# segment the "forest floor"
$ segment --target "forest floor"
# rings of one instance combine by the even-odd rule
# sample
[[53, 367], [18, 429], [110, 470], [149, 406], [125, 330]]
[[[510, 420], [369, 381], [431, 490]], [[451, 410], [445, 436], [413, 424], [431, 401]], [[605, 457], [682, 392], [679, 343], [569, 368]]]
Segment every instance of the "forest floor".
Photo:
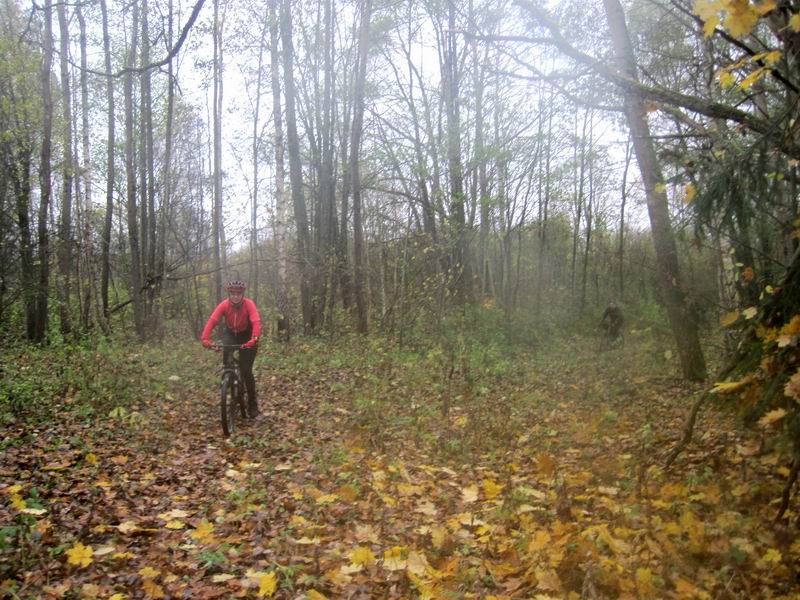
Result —
[[[230, 441], [222, 439], [215, 386], [219, 358], [194, 346], [182, 348], [176, 366], [157, 361], [141, 376], [160, 378], [158, 394], [89, 418], [64, 398], [55, 418], [30, 425], [7, 425], [0, 464], [0, 592], [10, 597], [163, 598], [737, 598], [800, 597], [797, 571], [800, 548], [794, 525], [773, 524], [788, 470], [781, 450], [762, 445], [758, 430], [742, 431], [722, 400], [702, 411], [694, 441], [666, 473], [663, 459], [680, 435], [694, 395], [701, 389], [676, 379], [674, 363], [632, 335], [625, 347], [598, 354], [595, 341], [575, 338], [553, 350], [518, 359], [513, 368], [479, 372], [445, 354], [429, 355], [425, 364], [401, 361], [378, 345], [364, 350], [362, 363], [319, 346], [295, 346], [290, 354], [262, 350], [255, 366], [263, 415]], [[796, 520], [797, 498], [789, 516]]]

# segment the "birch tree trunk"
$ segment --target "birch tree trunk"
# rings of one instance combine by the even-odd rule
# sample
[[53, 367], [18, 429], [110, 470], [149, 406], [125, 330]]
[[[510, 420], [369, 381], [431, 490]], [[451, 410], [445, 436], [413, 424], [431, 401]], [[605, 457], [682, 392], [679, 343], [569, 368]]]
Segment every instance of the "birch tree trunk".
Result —
[[277, 4], [280, 0], [270, 0], [269, 6], [270, 32], [270, 61], [273, 110], [275, 157], [275, 202], [276, 208], [275, 231], [277, 258], [278, 287], [276, 302], [279, 311], [277, 324], [279, 336], [286, 341], [290, 338], [288, 293], [287, 284], [287, 269], [288, 257], [286, 245], [287, 207], [285, 188], [284, 144], [281, 104], [281, 96], [279, 54], [279, 29]]

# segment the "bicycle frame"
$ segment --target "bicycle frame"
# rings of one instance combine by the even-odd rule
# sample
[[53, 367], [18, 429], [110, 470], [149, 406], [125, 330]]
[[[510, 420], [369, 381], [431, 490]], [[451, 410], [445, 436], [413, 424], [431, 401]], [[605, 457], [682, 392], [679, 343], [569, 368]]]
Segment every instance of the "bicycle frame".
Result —
[[[235, 429], [235, 422], [238, 418], [237, 410], [243, 419], [246, 413], [245, 400], [246, 389], [240, 372], [238, 355], [236, 353], [241, 349], [241, 345], [217, 343], [213, 347], [224, 352], [224, 359], [220, 387], [222, 391], [222, 407], [223, 433], [227, 438]], [[235, 406], [231, 406], [227, 404], [225, 391], [228, 386], [232, 386]]]

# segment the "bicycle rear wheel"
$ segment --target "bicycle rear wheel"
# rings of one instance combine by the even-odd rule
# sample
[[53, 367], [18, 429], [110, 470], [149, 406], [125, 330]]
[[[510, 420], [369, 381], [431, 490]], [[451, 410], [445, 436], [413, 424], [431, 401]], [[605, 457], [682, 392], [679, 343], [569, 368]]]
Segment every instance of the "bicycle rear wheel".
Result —
[[220, 405], [222, 426], [224, 437], [230, 437], [235, 432], [241, 419], [240, 398], [240, 394], [235, 379], [229, 375], [223, 378], [221, 386], [221, 400]]

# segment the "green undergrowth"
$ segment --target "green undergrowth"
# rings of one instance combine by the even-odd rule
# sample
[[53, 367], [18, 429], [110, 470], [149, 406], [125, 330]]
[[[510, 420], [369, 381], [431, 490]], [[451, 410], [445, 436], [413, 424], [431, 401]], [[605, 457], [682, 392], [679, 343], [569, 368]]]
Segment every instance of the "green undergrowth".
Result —
[[185, 341], [176, 344], [138, 344], [126, 339], [95, 336], [71, 343], [57, 341], [45, 346], [20, 344], [3, 350], [0, 354], [0, 423], [7, 425], [24, 422], [33, 423], [50, 418], [62, 411], [71, 411], [87, 419], [110, 413], [116, 409], [135, 410], [167, 397], [177, 381], [187, 382], [191, 385], [211, 385], [213, 379], [198, 361], [188, 358], [187, 351], [192, 350]]

